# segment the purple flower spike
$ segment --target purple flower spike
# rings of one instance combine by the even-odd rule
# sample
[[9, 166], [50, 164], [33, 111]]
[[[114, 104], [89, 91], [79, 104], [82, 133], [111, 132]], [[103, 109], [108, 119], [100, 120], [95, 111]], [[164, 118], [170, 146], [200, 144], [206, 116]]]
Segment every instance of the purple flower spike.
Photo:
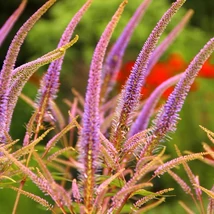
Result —
[[23, 0], [21, 4], [20, 5], [8, 19], [5, 23], [0, 30], [0, 46], [1, 46], [6, 37], [15, 23], [23, 11], [26, 5], [27, 1], [28, 0]]
[[[165, 90], [178, 82], [178, 81], [181, 76], [181, 74], [178, 75], [173, 77], [169, 79], [164, 82], [158, 87], [156, 89], [147, 100], [140, 114], [134, 124], [133, 124], [131, 129], [128, 136], [132, 136], [137, 133], [144, 130], [148, 127], [149, 120], [158, 101]], [[193, 10], [189, 10], [180, 22], [170, 33], [164, 40], [155, 50], [152, 55], [152, 57], [148, 65], [147, 72], [149, 72], [157, 62], [163, 53], [168, 47], [175, 39], [177, 36], [185, 26], [193, 14]]]
[[27, 35], [30, 30], [42, 15], [54, 4], [56, 0], [50, 0], [47, 2], [29, 18], [19, 30], [13, 40], [8, 50], [6, 57], [4, 61], [3, 67], [0, 74], [0, 125], [1, 129], [0, 134], [0, 141], [4, 141], [3, 133], [5, 129], [6, 123], [7, 106], [8, 98], [6, 95], [11, 82], [12, 72], [14, 68], [16, 60], [22, 44]]
[[102, 78], [101, 98], [103, 102], [106, 97], [107, 97], [108, 93], [113, 87], [115, 83], [114, 79], [120, 69], [122, 61], [123, 56], [126, 48], [128, 44], [135, 29], [142, 18], [146, 10], [151, 2], [151, 0], [145, 0], [138, 8], [124, 29], [122, 33], [108, 54], [105, 61], [103, 69]]
[[19, 96], [24, 86], [34, 72], [38, 70], [38, 68], [55, 60], [61, 57], [65, 54], [66, 49], [67, 49], [77, 42], [78, 38], [78, 36], [77, 35], [74, 39], [67, 44], [55, 50], [48, 53], [34, 61], [25, 64], [17, 68], [13, 71], [13, 77], [12, 82], [10, 87], [7, 91], [6, 97], [8, 97], [6, 126], [5, 130], [9, 130], [11, 120], [13, 112]]
[[22, 44], [27, 35], [30, 30], [43, 14], [57, 1], [55, 0], [49, 0], [49, 1], [45, 3], [42, 7], [29, 18], [19, 30], [13, 40], [9, 48], [4, 62], [3, 67], [1, 71], [0, 78], [0, 95], [4, 94], [7, 89], [8, 88], [10, 83], [12, 70], [14, 69], [15, 63]]
[[181, 109], [183, 105], [185, 99], [195, 78], [206, 60], [207, 60], [214, 50], [214, 38], [212, 38], [197, 55], [190, 64], [183, 75], [183, 76], [176, 86], [174, 90], [169, 97], [163, 109], [163, 110], [157, 117], [155, 124], [159, 133], [165, 135], [167, 130], [168, 131], [174, 131], [177, 120], [178, 115], [177, 114]]
[[[50, 100], [55, 98], [58, 91], [59, 85], [59, 72], [60, 72], [64, 57], [64, 54], [61, 58], [51, 63], [48, 69], [47, 73], [44, 77], [41, 83], [41, 87], [40, 88], [37, 102], [38, 104], [39, 112], [41, 112], [41, 108], [43, 108], [43, 112], [45, 112]], [[88, 0], [82, 7], [75, 15], [70, 22], [64, 32], [62, 36], [58, 45], [58, 48], [64, 45], [69, 42], [72, 36], [74, 30], [84, 14], [90, 6], [92, 2], [92, 0]], [[46, 103], [44, 105], [44, 103], [46, 99]]]
[[148, 70], [147, 71], [148, 64], [151, 59], [152, 54], [161, 35], [170, 21], [172, 17], [184, 3], [186, 0], [178, 0], [172, 4], [171, 8], [165, 13], [152, 32], [147, 40], [140, 53], [135, 63], [130, 75], [122, 92], [121, 99], [118, 106], [116, 110], [116, 116], [115, 120], [113, 124], [113, 132], [111, 136], [111, 141], [113, 142], [117, 149], [119, 149], [124, 140], [127, 133], [130, 125], [130, 121], [132, 120], [132, 113], [135, 111], [139, 101], [141, 89], [145, 81], [145, 77], [147, 76]]
[[[141, 112], [136, 121], [132, 126], [130, 133], [129, 131], [129, 136], [132, 136], [137, 133], [147, 128], [151, 115], [162, 93], [169, 87], [177, 83], [181, 75], [176, 75], [178, 76], [173, 77], [168, 80], [167, 80], [156, 89], [151, 95], [148, 99]], [[180, 22], [169, 34], [161, 43], [155, 50], [152, 55], [152, 57], [150, 61], [149, 62], [147, 69], [148, 74], [159, 59], [163, 53], [174, 40], [185, 26], [193, 14], [193, 10], [189, 10]]]
[[99, 120], [100, 122], [99, 113], [100, 87], [102, 66], [104, 58], [105, 53], [110, 39], [113, 32], [117, 24], [125, 6], [128, 2], [125, 0], [121, 4], [109, 23], [105, 29], [95, 49], [90, 68], [88, 84], [86, 93], [85, 104], [85, 110], [83, 116], [83, 127], [81, 132], [80, 149], [80, 160], [84, 167], [83, 171], [84, 189], [84, 193], [85, 213], [92, 213], [93, 205], [93, 199], [95, 176], [95, 171], [97, 168], [97, 159], [99, 152], [100, 144], [99, 135], [100, 127]]
[[153, 135], [156, 138], [151, 138], [141, 153], [141, 157], [146, 154], [150, 154], [160, 141], [170, 132], [175, 132], [176, 126], [178, 119], [178, 115], [184, 103], [186, 97], [195, 78], [205, 62], [210, 56], [214, 50], [214, 38], [212, 38], [196, 56], [190, 64], [183, 75], [173, 91], [170, 95], [166, 103], [161, 110], [157, 116], [154, 122], [154, 130]]
[[173, 77], [172, 77], [165, 81], [160, 85], [156, 88], [147, 100], [140, 113], [134, 124], [133, 124], [129, 134], [130, 137], [138, 133], [139, 132], [144, 130], [147, 129], [150, 117], [151, 117], [153, 112], [154, 112], [154, 109], [165, 90], [177, 83], [183, 74], [179, 74]]

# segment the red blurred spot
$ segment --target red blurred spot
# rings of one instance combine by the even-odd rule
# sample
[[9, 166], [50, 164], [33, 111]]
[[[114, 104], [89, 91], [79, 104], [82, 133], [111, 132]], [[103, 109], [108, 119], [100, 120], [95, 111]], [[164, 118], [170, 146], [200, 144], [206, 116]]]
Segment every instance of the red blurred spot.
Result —
[[[213, 157], [209, 154], [208, 154], [204, 156], [204, 158], [214, 161]], [[211, 147], [211, 149], [214, 153], [214, 147]]]
[[181, 55], [177, 54], [173, 53], [175, 54], [172, 54], [170, 55], [168, 60], [167, 61], [168, 64], [171, 69], [177, 72], [179, 72], [183, 70], [187, 67], [187, 63], [184, 60]]
[[40, 83], [40, 81], [41, 77], [36, 73], [35, 73], [30, 77], [29, 82], [31, 83], [38, 87], [39, 87]]
[[[146, 80], [146, 85], [142, 88], [141, 92], [143, 96], [141, 97], [144, 99], [148, 97], [153, 92], [155, 88], [168, 79], [173, 76], [184, 71], [187, 67], [188, 64], [185, 61], [181, 55], [177, 54], [173, 53], [175, 54], [171, 54], [167, 60], [163, 62], [158, 62], [152, 69]], [[118, 74], [116, 81], [117, 81], [120, 87], [125, 84], [126, 81], [134, 64], [134, 61], [131, 61], [124, 64], [122, 68]], [[213, 78], [214, 76], [214, 65], [211, 64], [208, 59], [208, 62], [207, 60], [199, 73], [200, 78], [201, 77], [208, 78]], [[167, 99], [167, 98], [172, 91], [174, 87], [170, 87], [163, 95], [162, 98]], [[197, 90], [197, 85], [198, 84], [194, 83], [191, 88], [191, 92]]]
[[135, 64], [133, 63], [135, 62], [131, 61], [129, 62], [128, 62], [122, 66], [122, 68], [119, 72], [117, 77], [116, 80], [119, 84], [120, 85], [124, 85], [124, 84], [126, 81], [129, 75], [133, 65]]
[[199, 74], [200, 77], [209, 78], [214, 78], [214, 65], [213, 65], [208, 61], [210, 60], [206, 61], [201, 70]]

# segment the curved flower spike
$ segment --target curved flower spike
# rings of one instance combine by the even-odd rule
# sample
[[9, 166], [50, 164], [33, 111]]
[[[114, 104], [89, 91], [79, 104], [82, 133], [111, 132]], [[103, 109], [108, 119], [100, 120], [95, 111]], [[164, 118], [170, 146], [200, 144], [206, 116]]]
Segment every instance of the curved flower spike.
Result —
[[95, 176], [95, 171], [97, 168], [97, 158], [99, 153], [100, 143], [99, 137], [100, 125], [99, 110], [100, 90], [100, 86], [102, 66], [103, 61], [104, 57], [109, 41], [114, 30], [119, 20], [125, 6], [129, 2], [126, 0], [124, 0], [121, 4], [109, 23], [105, 29], [95, 49], [90, 68], [88, 84], [86, 93], [85, 104], [85, 110], [83, 116], [83, 127], [81, 132], [80, 147], [81, 153], [80, 160], [84, 167], [83, 171], [84, 189], [84, 195], [85, 213], [92, 213], [93, 207], [93, 199]]
[[78, 40], [78, 36], [77, 35], [74, 39], [67, 44], [55, 50], [50, 52], [34, 61], [25, 64], [15, 69], [14, 72], [12, 84], [8, 90], [7, 91], [6, 97], [8, 97], [7, 110], [8, 108], [7, 115], [6, 126], [5, 130], [8, 131], [10, 126], [11, 119], [19, 94], [20, 96], [21, 91], [28, 80], [31, 76], [38, 68], [55, 60], [61, 57], [65, 54], [66, 49], [67, 49], [73, 45]]
[[4, 94], [8, 87], [10, 83], [12, 73], [11, 73], [14, 68], [16, 60], [22, 44], [28, 33], [34, 25], [45, 12], [57, 1], [55, 0], [50, 0], [47, 2], [29, 18], [19, 30], [13, 40], [8, 50], [6, 57], [4, 61], [3, 67], [1, 71], [0, 78], [0, 95]]
[[[66, 50], [72, 46], [78, 41], [79, 37], [80, 36], [76, 35], [75, 38], [70, 41], [67, 42], [69, 43], [62, 45], [64, 46], [58, 47], [58, 48], [54, 50], [49, 52], [41, 57], [35, 60], [18, 67], [12, 71], [12, 77], [11, 84], [18, 79], [22, 78], [22, 75], [30, 69], [31, 70], [35, 68], [36, 69], [37, 69], [43, 65], [45, 65], [39, 63], [40, 61], [45, 63], [45, 61], [56, 54], [61, 53], [65, 53]], [[51, 63], [53, 61], [52, 59]]]
[[7, 20], [0, 30], [0, 46], [1, 46], [6, 37], [15, 23], [23, 11], [26, 5], [27, 1], [28, 0], [23, 0], [21, 4], [19, 6], [14, 12]]
[[[4, 130], [6, 125], [6, 119], [7, 105], [8, 97], [6, 97], [7, 91], [9, 87], [11, 80], [12, 75], [12, 71], [14, 68], [16, 60], [22, 44], [28, 33], [41, 16], [57, 1], [55, 0], [50, 0], [47, 2], [29, 18], [19, 30], [13, 40], [8, 50], [0, 75], [0, 124], [1, 130]], [[0, 131], [0, 141], [4, 141], [4, 140], [2, 135]]]
[[132, 136], [136, 134], [141, 131], [145, 130], [148, 126], [150, 117], [151, 117], [158, 102], [164, 92], [165, 91], [170, 87], [176, 84], [179, 80], [183, 74], [183, 73], [172, 77], [165, 81], [155, 89], [148, 99], [146, 101], [138, 117], [134, 123], [133, 124], [130, 131], [129, 136]]
[[171, 160], [167, 162], [166, 162], [158, 167], [154, 172], [154, 176], [158, 176], [162, 175], [169, 170], [183, 163], [185, 163], [189, 161], [191, 161], [195, 159], [203, 159], [203, 156], [207, 153], [204, 153], [200, 152], [202, 153], [196, 153], [188, 155], [182, 156], [179, 157]]
[[175, 131], [178, 118], [178, 114], [180, 111], [183, 105], [187, 95], [194, 80], [200, 70], [205, 62], [210, 56], [214, 50], [214, 38], [212, 38], [201, 50], [192, 61], [188, 67], [173, 91], [170, 95], [166, 103], [160, 111], [154, 121], [154, 131], [153, 136], [156, 136], [155, 139], [153, 138], [149, 141], [141, 153], [141, 157], [147, 155], [145, 154], [150, 154], [160, 141], [170, 132]]
[[126, 48], [128, 44], [135, 29], [142, 18], [146, 10], [151, 2], [151, 0], [144, 0], [138, 8], [128, 23], [110, 51], [107, 56], [103, 67], [102, 79], [101, 96], [102, 102], [104, 101], [108, 94], [108, 93], [113, 87], [115, 83], [115, 76], [117, 76], [117, 73], [120, 69], [122, 61], [123, 56]]
[[[41, 114], [42, 112], [46, 113], [45, 112], [51, 100], [55, 98], [58, 91], [59, 85], [59, 72], [60, 72], [64, 57], [64, 54], [62, 57], [52, 62], [49, 67], [47, 72], [42, 80], [37, 99], [36, 103], [38, 104], [39, 119], [37, 117], [38, 123], [39, 124], [41, 124], [44, 114]], [[82, 17], [87, 10], [90, 6], [92, 2], [92, 0], [88, 0], [82, 7], [75, 15], [70, 22], [64, 32], [62, 36], [58, 45], [58, 49], [59, 48], [69, 42], [72, 36], [74, 30]]]
[[185, 99], [195, 78], [202, 67], [204, 63], [210, 56], [214, 50], [214, 38], [212, 38], [196, 56], [190, 64], [186, 70], [182, 77], [169, 97], [166, 103], [163, 108], [163, 111], [158, 114], [155, 124], [156, 128], [161, 135], [164, 134], [164, 135], [169, 131], [174, 131], [176, 127], [175, 128], [178, 116], [177, 114], [181, 109], [183, 105]]
[[121, 99], [116, 110], [116, 117], [112, 127], [111, 141], [112, 141], [118, 150], [121, 146], [124, 140], [124, 138], [128, 131], [132, 117], [133, 113], [138, 105], [141, 89], [145, 81], [145, 76], [146, 78], [148, 72], [146, 67], [151, 59], [152, 54], [161, 35], [170, 21], [172, 17], [184, 3], [186, 0], [178, 0], [172, 4], [171, 8], [165, 13], [152, 32], [143, 47], [135, 63], [130, 75], [122, 92]]

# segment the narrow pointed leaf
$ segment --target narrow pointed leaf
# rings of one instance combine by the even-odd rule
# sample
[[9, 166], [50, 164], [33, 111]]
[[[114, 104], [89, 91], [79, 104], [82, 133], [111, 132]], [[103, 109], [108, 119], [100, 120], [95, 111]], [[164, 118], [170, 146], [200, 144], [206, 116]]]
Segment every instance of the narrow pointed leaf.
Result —
[[164, 189], [155, 193], [152, 194], [148, 196], [146, 196], [143, 198], [139, 200], [135, 203], [135, 206], [138, 207], [142, 206], [143, 204], [148, 202], [149, 201], [156, 198], [157, 197], [162, 195], [170, 191], [172, 191], [175, 189], [171, 188], [167, 188], [169, 189]]
[[112, 181], [123, 173], [125, 169], [124, 168], [118, 171], [118, 172], [113, 175], [112, 175], [101, 184], [96, 190], [96, 194], [99, 194], [100, 193], [108, 187], [108, 186]]

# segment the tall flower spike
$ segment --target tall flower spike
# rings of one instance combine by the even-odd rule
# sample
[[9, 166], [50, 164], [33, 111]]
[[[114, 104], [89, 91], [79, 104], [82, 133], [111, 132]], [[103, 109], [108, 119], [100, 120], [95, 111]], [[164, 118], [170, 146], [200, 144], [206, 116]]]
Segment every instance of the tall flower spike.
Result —
[[115, 145], [118, 150], [123, 142], [124, 138], [128, 131], [130, 124], [129, 124], [132, 119], [132, 113], [135, 111], [139, 101], [141, 89], [145, 81], [145, 77], [147, 76], [147, 67], [148, 63], [151, 59], [152, 54], [161, 35], [170, 21], [172, 17], [184, 3], [186, 0], [178, 0], [172, 4], [171, 8], [165, 13], [152, 32], [143, 47], [135, 63], [130, 75], [122, 92], [121, 99], [117, 107], [116, 112], [115, 120], [113, 124], [111, 138]]
[[141, 131], [145, 130], [148, 126], [150, 117], [151, 117], [158, 102], [165, 90], [166, 90], [170, 87], [176, 84], [179, 80], [183, 74], [179, 74], [175, 76], [174, 76], [165, 81], [160, 85], [156, 88], [146, 101], [139, 115], [136, 120], [133, 124], [130, 131], [129, 136], [132, 136], [136, 134]]
[[146, 154], [150, 154], [160, 141], [161, 140], [170, 132], [171, 132], [175, 131], [178, 118], [178, 114], [180, 111], [184, 103], [184, 101], [186, 97], [195, 78], [205, 62], [210, 56], [214, 50], [214, 38], [212, 38], [201, 50], [192, 61], [188, 67], [180, 80], [173, 91], [170, 95], [166, 103], [160, 111], [156, 118], [154, 122], [154, 133], [153, 135], [157, 137], [155, 138], [156, 139], [152, 138], [151, 139], [147, 144], [141, 153], [141, 156], [144, 156]]
[[10, 87], [7, 91], [6, 94], [7, 99], [8, 97], [6, 124], [5, 130], [8, 131], [9, 129], [12, 116], [13, 112], [19, 96], [24, 86], [29, 79], [32, 75], [38, 68], [55, 60], [58, 59], [64, 55], [66, 50], [70, 47], [78, 40], [78, 36], [77, 35], [74, 39], [67, 44], [53, 51], [52, 51], [36, 60], [25, 64], [17, 68], [13, 71], [13, 79], [12, 83]]
[[7, 20], [0, 30], [0, 46], [1, 46], [5, 39], [8, 34], [13, 26], [16, 22], [19, 17], [23, 11], [26, 5], [27, 1], [28, 0], [23, 0], [21, 4], [19, 6], [14, 12]]
[[81, 151], [81, 155], [80, 160], [84, 167], [83, 171], [84, 189], [84, 195], [85, 213], [92, 213], [93, 207], [93, 199], [94, 187], [95, 171], [97, 167], [97, 156], [98, 158], [100, 144], [99, 135], [100, 126], [99, 121], [100, 121], [99, 114], [100, 87], [102, 65], [105, 53], [110, 39], [116, 25], [117, 24], [125, 6], [129, 1], [125, 0], [121, 4], [109, 23], [105, 29], [95, 49], [90, 68], [88, 84], [86, 93], [85, 104], [85, 110], [83, 116], [83, 127], [81, 133], [80, 147]]
[[3, 67], [1, 71], [0, 80], [0, 95], [1, 95], [5, 92], [8, 87], [10, 83], [11, 77], [11, 72], [14, 68], [16, 60], [22, 44], [28, 33], [34, 25], [45, 12], [57, 1], [55, 0], [50, 0], [45, 4], [29, 18], [19, 30], [13, 40], [9, 48], [4, 62]]
[[[13, 40], [8, 50], [0, 75], [0, 124], [1, 130], [5, 130], [6, 121], [7, 103], [8, 99], [6, 96], [6, 92], [9, 87], [12, 75], [12, 71], [14, 68], [16, 60], [22, 44], [28, 33], [41, 16], [57, 1], [55, 0], [50, 0], [47, 2], [29, 18], [19, 30]], [[4, 139], [2, 135], [2, 133], [0, 133], [0, 141], [4, 141]]]
[[[167, 80], [158, 87], [156, 89], [147, 100], [140, 114], [135, 122], [132, 126], [129, 136], [132, 136], [138, 132], [145, 130], [148, 126], [149, 120], [154, 109], [162, 93], [169, 87], [177, 83], [181, 75], [177, 75], [177, 76], [171, 78]], [[163, 53], [168, 47], [175, 39], [177, 36], [185, 26], [193, 14], [193, 10], [189, 10], [180, 22], [169, 34], [160, 45], [156, 48], [152, 55], [152, 57], [148, 65], [147, 72], [149, 72], [157, 62]]]
[[103, 67], [102, 79], [101, 96], [102, 102], [104, 101], [108, 94], [108, 93], [113, 87], [115, 83], [114, 77], [118, 74], [117, 73], [120, 69], [122, 61], [123, 56], [126, 48], [128, 44], [135, 29], [142, 18], [146, 10], [151, 2], [151, 0], [144, 0], [138, 8], [126, 26], [107, 56]]
[[[58, 91], [59, 85], [59, 72], [60, 72], [64, 57], [64, 54], [62, 57], [55, 61], [51, 63], [46, 74], [42, 80], [37, 100], [37, 102], [39, 110], [39, 115], [40, 119], [38, 117], [37, 120], [40, 120], [38, 123], [39, 125], [43, 119], [44, 114], [41, 114], [42, 112], [45, 113], [50, 101], [51, 100], [55, 98]], [[64, 32], [59, 42], [58, 47], [59, 48], [69, 42], [76, 27], [79, 22], [84, 14], [90, 6], [92, 2], [92, 0], [88, 0], [82, 7], [75, 15], [70, 22]]]

